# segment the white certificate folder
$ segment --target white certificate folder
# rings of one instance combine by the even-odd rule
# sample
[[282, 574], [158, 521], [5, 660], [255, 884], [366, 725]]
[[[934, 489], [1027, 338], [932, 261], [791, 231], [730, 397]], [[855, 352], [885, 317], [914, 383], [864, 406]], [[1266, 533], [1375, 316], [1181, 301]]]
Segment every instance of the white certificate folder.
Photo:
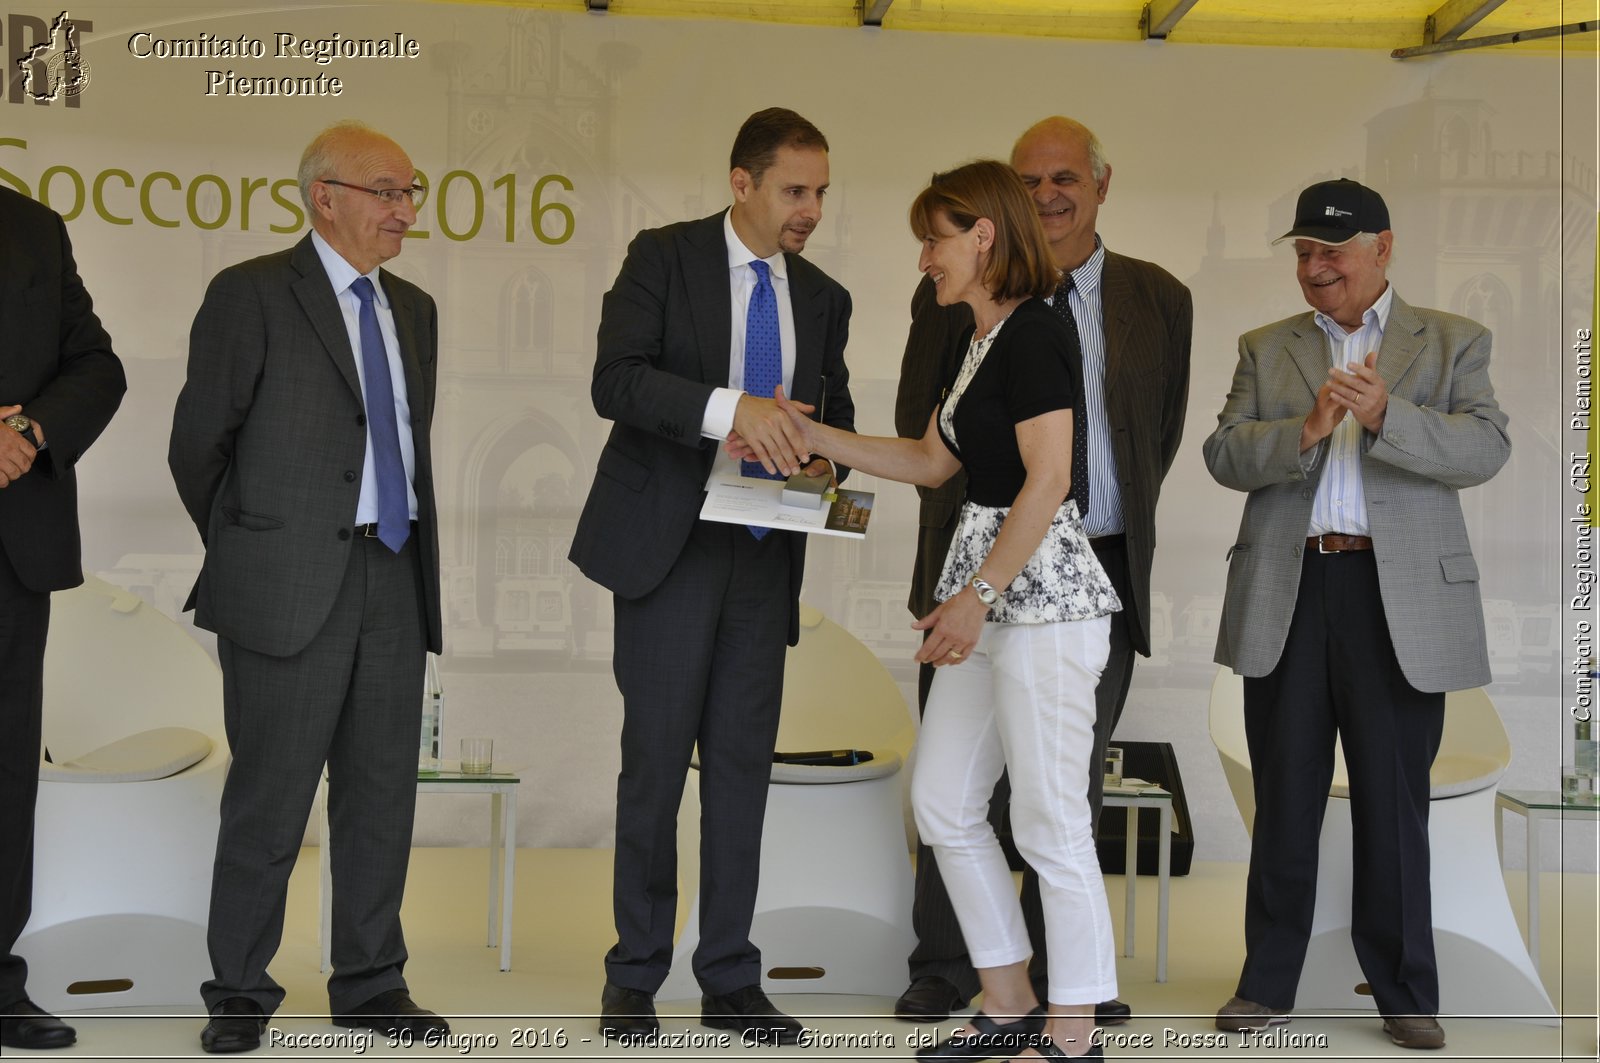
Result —
[[706, 498], [699, 516], [704, 520], [858, 539], [865, 538], [874, 502], [874, 493], [836, 488], [826, 491], [821, 507], [786, 506], [781, 502], [785, 480], [741, 476], [739, 463], [720, 458], [714, 465], [706, 486]]

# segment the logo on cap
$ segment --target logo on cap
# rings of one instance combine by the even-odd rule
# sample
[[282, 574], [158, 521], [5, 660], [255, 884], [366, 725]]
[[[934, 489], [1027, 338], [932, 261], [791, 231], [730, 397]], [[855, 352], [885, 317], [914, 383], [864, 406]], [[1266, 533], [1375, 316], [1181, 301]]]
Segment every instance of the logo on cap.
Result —
[[1348, 217], [1353, 216], [1353, 212], [1349, 211], [1341, 210], [1333, 206], [1327, 206], [1324, 210], [1324, 215], [1331, 217]]

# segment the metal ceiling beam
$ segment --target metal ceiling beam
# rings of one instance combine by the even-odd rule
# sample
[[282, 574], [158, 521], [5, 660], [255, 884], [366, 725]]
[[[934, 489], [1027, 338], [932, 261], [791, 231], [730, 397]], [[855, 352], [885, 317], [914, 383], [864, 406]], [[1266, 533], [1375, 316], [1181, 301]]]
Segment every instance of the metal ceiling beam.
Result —
[[1405, 59], [1428, 55], [1468, 50], [1499, 45], [1513, 44], [1539, 39], [1581, 33], [1600, 31], [1600, 22], [1579, 22], [1570, 24], [1460, 40], [1456, 40], [1396, 49], [1391, 52], [1391, 58]]
[[862, 0], [862, 26], [882, 27], [884, 17], [892, 4], [893, 0]]
[[1165, 39], [1182, 18], [1195, 6], [1198, 0], [1152, 0], [1142, 8], [1140, 23], [1141, 39]]
[[1426, 18], [1424, 28], [1424, 42], [1430, 44], [1452, 41], [1458, 39], [1485, 17], [1503, 4], [1505, 0], [1449, 0]]

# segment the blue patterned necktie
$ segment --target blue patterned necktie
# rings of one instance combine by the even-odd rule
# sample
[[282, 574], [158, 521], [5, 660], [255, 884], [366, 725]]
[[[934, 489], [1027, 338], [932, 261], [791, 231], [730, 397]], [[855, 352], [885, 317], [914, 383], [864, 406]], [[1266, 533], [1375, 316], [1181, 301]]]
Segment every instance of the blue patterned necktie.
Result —
[[1077, 391], [1073, 408], [1073, 426], [1070, 497], [1077, 500], [1080, 520], [1087, 523], [1089, 498], [1087, 409], [1086, 396], [1082, 393], [1087, 381], [1082, 366], [1082, 345], [1076, 321], [1069, 304], [1069, 296], [1075, 286], [1071, 271], [1063, 271], [1061, 281], [1051, 300], [1051, 307], [1066, 326], [1072, 340], [1072, 356], [1077, 363], [1073, 366]]
[[375, 292], [370, 280], [363, 276], [354, 281], [350, 288], [360, 301], [359, 330], [367, 415], [372, 445], [379, 512], [378, 537], [392, 552], [399, 553], [410, 535], [408, 490], [397, 422], [393, 384], [387, 353], [374, 306]]
[[[782, 354], [776, 298], [770, 279], [770, 265], [763, 260], [755, 260], [749, 263], [758, 277], [748, 305], [745, 337], [744, 374], [744, 392], [762, 398], [771, 398], [782, 381]], [[759, 461], [741, 461], [741, 476], [773, 479], [786, 479], [780, 474], [767, 472]], [[749, 530], [758, 540], [763, 538], [770, 529], [750, 526]]]

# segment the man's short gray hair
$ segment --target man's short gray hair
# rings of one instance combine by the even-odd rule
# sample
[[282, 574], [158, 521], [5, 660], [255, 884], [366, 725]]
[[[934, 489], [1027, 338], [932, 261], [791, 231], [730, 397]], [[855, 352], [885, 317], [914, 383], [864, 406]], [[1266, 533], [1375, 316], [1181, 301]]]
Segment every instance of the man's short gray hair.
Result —
[[350, 119], [333, 124], [317, 134], [303, 152], [298, 169], [297, 180], [302, 200], [308, 210], [314, 212], [311, 196], [311, 184], [332, 177], [335, 169], [335, 147], [342, 138], [354, 133], [377, 135], [375, 130], [358, 120]]

